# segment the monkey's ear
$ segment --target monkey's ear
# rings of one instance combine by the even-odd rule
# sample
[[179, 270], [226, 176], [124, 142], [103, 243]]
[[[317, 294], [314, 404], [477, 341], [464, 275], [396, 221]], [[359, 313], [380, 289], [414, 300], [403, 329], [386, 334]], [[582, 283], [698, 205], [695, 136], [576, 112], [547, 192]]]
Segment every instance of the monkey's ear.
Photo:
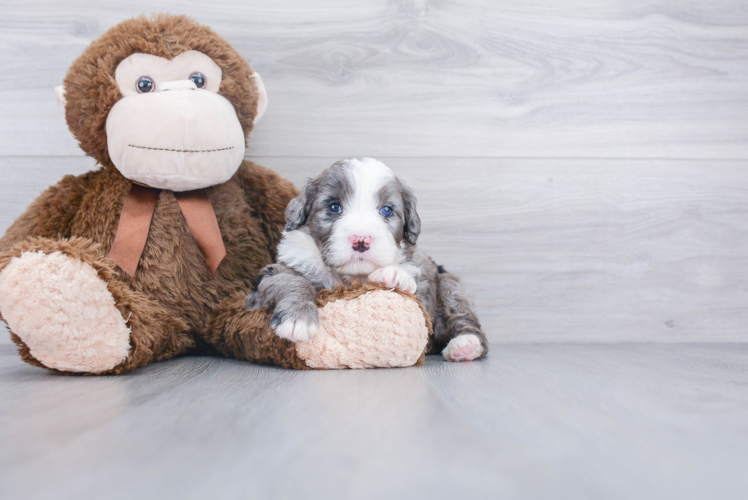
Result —
[[54, 90], [55, 92], [56, 100], [58, 107], [62, 110], [63, 114], [65, 113], [66, 101], [65, 94], [65, 90], [63, 86], [56, 86]]
[[258, 104], [256, 114], [253, 121], [253, 124], [257, 124], [264, 115], [267, 109], [268, 103], [268, 98], [266, 90], [260, 74], [255, 72], [252, 76], [255, 80], [255, 82], [258, 88]]
[[285, 230], [290, 231], [295, 230], [306, 224], [308, 218], [311, 212], [313, 202], [317, 192], [316, 186], [310, 181], [298, 196], [290, 201], [285, 210], [286, 224]]

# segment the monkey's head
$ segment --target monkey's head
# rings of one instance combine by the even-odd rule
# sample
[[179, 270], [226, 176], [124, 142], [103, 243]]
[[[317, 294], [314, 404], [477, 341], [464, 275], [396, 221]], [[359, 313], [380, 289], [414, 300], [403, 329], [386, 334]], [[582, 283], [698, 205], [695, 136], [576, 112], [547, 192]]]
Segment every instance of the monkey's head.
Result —
[[58, 102], [64, 109], [68, 126], [85, 152], [106, 167], [114, 167], [130, 180], [156, 188], [184, 191], [207, 187], [228, 181], [242, 163], [248, 133], [266, 109], [267, 98], [262, 81], [245, 60], [222, 38], [209, 29], [183, 16], [158, 15], [151, 18], [141, 17], [128, 20], [110, 29], [88, 47], [70, 68], [62, 86], [56, 89]]

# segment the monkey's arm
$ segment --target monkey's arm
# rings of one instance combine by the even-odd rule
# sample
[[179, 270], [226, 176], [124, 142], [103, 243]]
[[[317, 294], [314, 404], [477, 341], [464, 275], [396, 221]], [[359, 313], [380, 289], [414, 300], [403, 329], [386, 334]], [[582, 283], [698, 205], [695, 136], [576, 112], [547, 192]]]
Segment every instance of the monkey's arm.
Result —
[[264, 231], [268, 240], [269, 249], [274, 261], [277, 257], [276, 247], [281, 238], [281, 234], [285, 227], [285, 209], [289, 201], [299, 193], [292, 183], [270, 170], [245, 160], [236, 175], [237, 179], [244, 191], [246, 201], [253, 209], [256, 215], [261, 219]]
[[37, 237], [56, 239], [71, 237], [70, 230], [72, 222], [80, 207], [84, 194], [88, 188], [86, 175], [78, 177], [69, 175], [63, 178], [60, 182], [44, 191], [11, 226], [0, 240], [0, 252], [4, 252], [16, 244], [27, 239]]

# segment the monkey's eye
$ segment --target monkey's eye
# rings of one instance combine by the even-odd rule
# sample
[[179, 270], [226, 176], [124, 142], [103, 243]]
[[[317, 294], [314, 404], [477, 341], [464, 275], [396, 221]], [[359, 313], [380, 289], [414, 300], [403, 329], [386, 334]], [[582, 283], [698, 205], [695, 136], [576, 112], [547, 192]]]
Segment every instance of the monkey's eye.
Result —
[[339, 203], [333, 203], [329, 205], [329, 208], [330, 212], [335, 213], [340, 213], [342, 210], [342, 208]]
[[390, 217], [392, 215], [393, 211], [393, 209], [392, 208], [388, 206], [381, 207], [380, 214], [386, 217]]
[[201, 89], [205, 87], [206, 83], [206, 79], [202, 73], [198, 72], [195, 72], [190, 75], [189, 79], [195, 84], [197, 88]]
[[155, 91], [155, 84], [151, 78], [147, 76], [143, 76], [138, 79], [136, 86], [138, 93], [147, 93]]

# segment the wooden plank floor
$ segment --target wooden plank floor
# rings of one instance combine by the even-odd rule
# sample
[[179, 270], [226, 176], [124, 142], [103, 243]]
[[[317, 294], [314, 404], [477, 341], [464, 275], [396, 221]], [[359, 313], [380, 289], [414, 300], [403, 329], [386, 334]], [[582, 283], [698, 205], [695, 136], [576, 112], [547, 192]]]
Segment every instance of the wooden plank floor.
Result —
[[478, 498], [739, 499], [748, 491], [748, 344], [594, 345], [495, 345], [490, 357], [480, 362], [455, 364], [430, 356], [424, 368], [331, 372], [297, 372], [216, 358], [182, 358], [146, 367], [124, 377], [61, 377], [21, 363], [12, 347], [0, 345], [0, 498], [77, 498]]

